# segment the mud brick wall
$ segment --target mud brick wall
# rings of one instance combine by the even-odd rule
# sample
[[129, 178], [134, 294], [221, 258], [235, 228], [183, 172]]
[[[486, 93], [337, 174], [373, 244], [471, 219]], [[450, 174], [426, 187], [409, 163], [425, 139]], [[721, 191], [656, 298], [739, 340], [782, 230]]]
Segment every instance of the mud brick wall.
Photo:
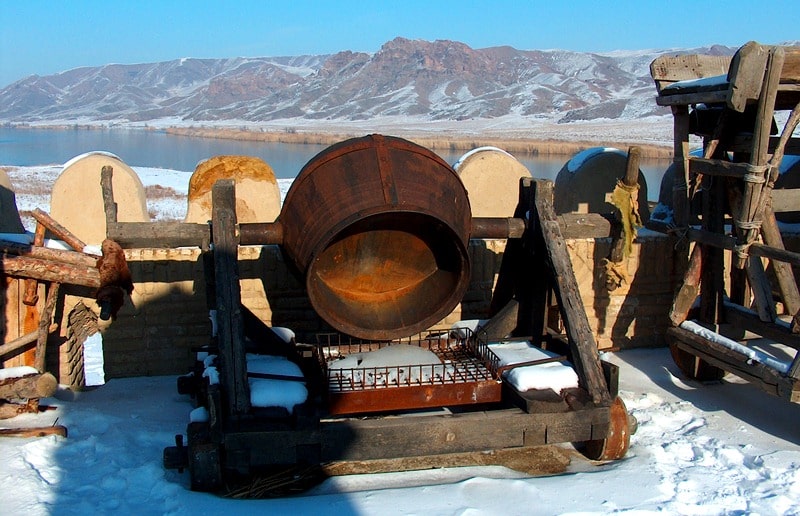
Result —
[[[132, 303], [126, 303], [115, 321], [98, 321], [103, 340], [106, 378], [152, 375], [182, 375], [191, 368], [194, 358], [193, 348], [209, 343], [211, 334], [202, 252], [197, 248], [125, 250], [135, 284]], [[672, 270], [672, 241], [658, 233], [643, 232], [635, 244], [628, 265], [631, 281], [614, 292], [605, 291], [600, 262], [610, 251], [610, 239], [570, 239], [567, 243], [583, 301], [600, 348], [664, 345], [663, 336], [668, 324], [667, 315], [677, 279]], [[244, 246], [239, 248], [239, 265], [241, 296], [244, 307], [269, 325], [291, 327], [301, 338], [330, 328], [317, 316], [307, 297], [302, 283], [289, 267], [278, 246]], [[457, 320], [486, 318], [505, 245], [505, 240], [472, 240], [469, 247], [472, 277], [462, 303], [435, 328], [448, 328]], [[96, 312], [94, 299], [68, 295], [63, 312], [62, 329], [66, 338], [53, 352], [58, 352], [58, 366], [53, 369], [64, 383], [78, 385], [75, 347], [75, 339], [66, 339], [72, 308], [81, 302]]]
[[673, 248], [674, 240], [658, 233], [642, 230], [634, 243], [632, 253], [627, 259], [628, 280], [615, 290], [610, 292], [606, 289], [602, 261], [610, 255], [611, 238], [567, 240], [567, 245], [583, 303], [599, 349], [661, 346], [665, 344], [664, 334], [670, 323], [668, 316], [674, 292], [682, 279], [677, 271]]

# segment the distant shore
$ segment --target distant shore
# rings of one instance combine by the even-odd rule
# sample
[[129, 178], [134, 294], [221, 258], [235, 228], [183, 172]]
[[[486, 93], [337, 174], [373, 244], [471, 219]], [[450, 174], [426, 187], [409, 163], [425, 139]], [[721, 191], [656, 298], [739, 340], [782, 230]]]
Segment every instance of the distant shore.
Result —
[[[418, 136], [411, 134], [403, 137], [432, 150], [466, 151], [483, 146], [492, 146], [504, 149], [508, 152], [537, 156], [560, 155], [573, 155], [588, 148], [600, 146], [608, 146], [609, 142], [595, 141], [573, 141], [539, 140], [520, 138], [482, 137], [456, 135], [452, 136]], [[329, 145], [364, 134], [348, 133], [301, 132], [283, 131], [259, 131], [225, 128], [172, 127], [164, 129], [167, 133], [181, 136], [299, 144], [316, 144]], [[642, 152], [642, 158], [672, 158], [672, 148], [663, 145], [645, 144], [632, 142], [622, 147], [639, 146]], [[618, 141], [615, 146], [621, 146]]]
[[400, 121], [383, 121], [352, 123], [314, 123], [296, 126], [282, 126], [278, 120], [268, 125], [235, 127], [229, 126], [173, 126], [168, 123], [140, 125], [110, 125], [94, 122], [75, 124], [8, 124], [22, 128], [60, 130], [86, 129], [91, 130], [124, 129], [164, 131], [169, 134], [189, 137], [297, 144], [331, 145], [347, 139], [375, 132], [406, 138], [432, 150], [466, 151], [485, 146], [494, 146], [515, 154], [534, 156], [570, 156], [592, 147], [615, 147], [625, 151], [632, 146], [640, 147], [643, 159], [672, 159], [671, 123], [653, 123], [634, 121], [599, 121], [582, 124], [562, 124], [546, 123], [522, 128], [511, 125], [491, 124], [487, 121], [437, 123], [429, 125], [405, 124]]

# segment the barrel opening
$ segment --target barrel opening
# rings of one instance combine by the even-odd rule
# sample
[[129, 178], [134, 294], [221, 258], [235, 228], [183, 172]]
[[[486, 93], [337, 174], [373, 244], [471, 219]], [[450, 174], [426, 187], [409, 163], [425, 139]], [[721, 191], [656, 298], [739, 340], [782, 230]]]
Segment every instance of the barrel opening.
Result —
[[382, 338], [401, 329], [410, 334], [423, 330], [437, 322], [453, 309], [464, 284], [469, 281], [469, 263], [465, 247], [457, 234], [439, 220], [424, 213], [394, 211], [358, 219], [336, 235], [312, 261], [307, 279], [308, 292], [315, 307], [326, 307], [328, 318], [337, 326], [368, 338]]

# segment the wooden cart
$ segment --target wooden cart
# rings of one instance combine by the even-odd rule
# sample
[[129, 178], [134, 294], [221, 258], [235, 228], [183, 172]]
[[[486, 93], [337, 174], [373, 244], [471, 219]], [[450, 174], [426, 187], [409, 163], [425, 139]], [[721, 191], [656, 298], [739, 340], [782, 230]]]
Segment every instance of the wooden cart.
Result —
[[[684, 373], [697, 380], [720, 379], [728, 370], [770, 393], [797, 403], [800, 399], [800, 354], [800, 296], [791, 266], [800, 267], [800, 254], [785, 250], [775, 213], [800, 211], [800, 190], [774, 189], [783, 155], [800, 153], [800, 139], [792, 136], [800, 120], [800, 47], [765, 46], [751, 41], [738, 50], [732, 58], [699, 55], [658, 57], [650, 67], [658, 91], [657, 104], [671, 107], [674, 118], [674, 147], [676, 171], [673, 191], [674, 227], [670, 228], [689, 260], [682, 286], [675, 298], [670, 316], [674, 326], [668, 331], [674, 358]], [[767, 339], [778, 343], [790, 359], [755, 348], [752, 344]], [[702, 137], [703, 151], [702, 157], [689, 156], [689, 135]], [[781, 110], [788, 113], [787, 123], [778, 137], [773, 115]], [[723, 271], [728, 260], [731, 266], [727, 283]]]

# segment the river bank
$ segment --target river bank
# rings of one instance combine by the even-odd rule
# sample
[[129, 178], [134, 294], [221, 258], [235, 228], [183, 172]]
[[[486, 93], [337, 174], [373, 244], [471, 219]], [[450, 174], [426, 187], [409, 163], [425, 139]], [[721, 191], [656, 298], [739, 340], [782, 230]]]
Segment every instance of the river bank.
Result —
[[532, 121], [518, 117], [507, 117], [458, 121], [453, 120], [433, 121], [391, 117], [374, 120], [316, 120], [296, 119], [255, 122], [236, 121], [194, 122], [170, 119], [143, 123], [88, 121], [79, 123], [59, 122], [12, 125], [16, 127], [36, 129], [89, 130], [124, 129], [158, 131], [177, 136], [248, 142], [329, 145], [354, 137], [372, 133], [379, 133], [406, 138], [435, 151], [465, 152], [481, 146], [496, 146], [514, 154], [530, 156], [571, 156], [590, 147], [614, 147], [624, 150], [633, 145], [640, 147], [644, 158], [672, 159], [672, 117], [655, 117], [639, 120], [596, 120], [562, 124], [544, 120]]

